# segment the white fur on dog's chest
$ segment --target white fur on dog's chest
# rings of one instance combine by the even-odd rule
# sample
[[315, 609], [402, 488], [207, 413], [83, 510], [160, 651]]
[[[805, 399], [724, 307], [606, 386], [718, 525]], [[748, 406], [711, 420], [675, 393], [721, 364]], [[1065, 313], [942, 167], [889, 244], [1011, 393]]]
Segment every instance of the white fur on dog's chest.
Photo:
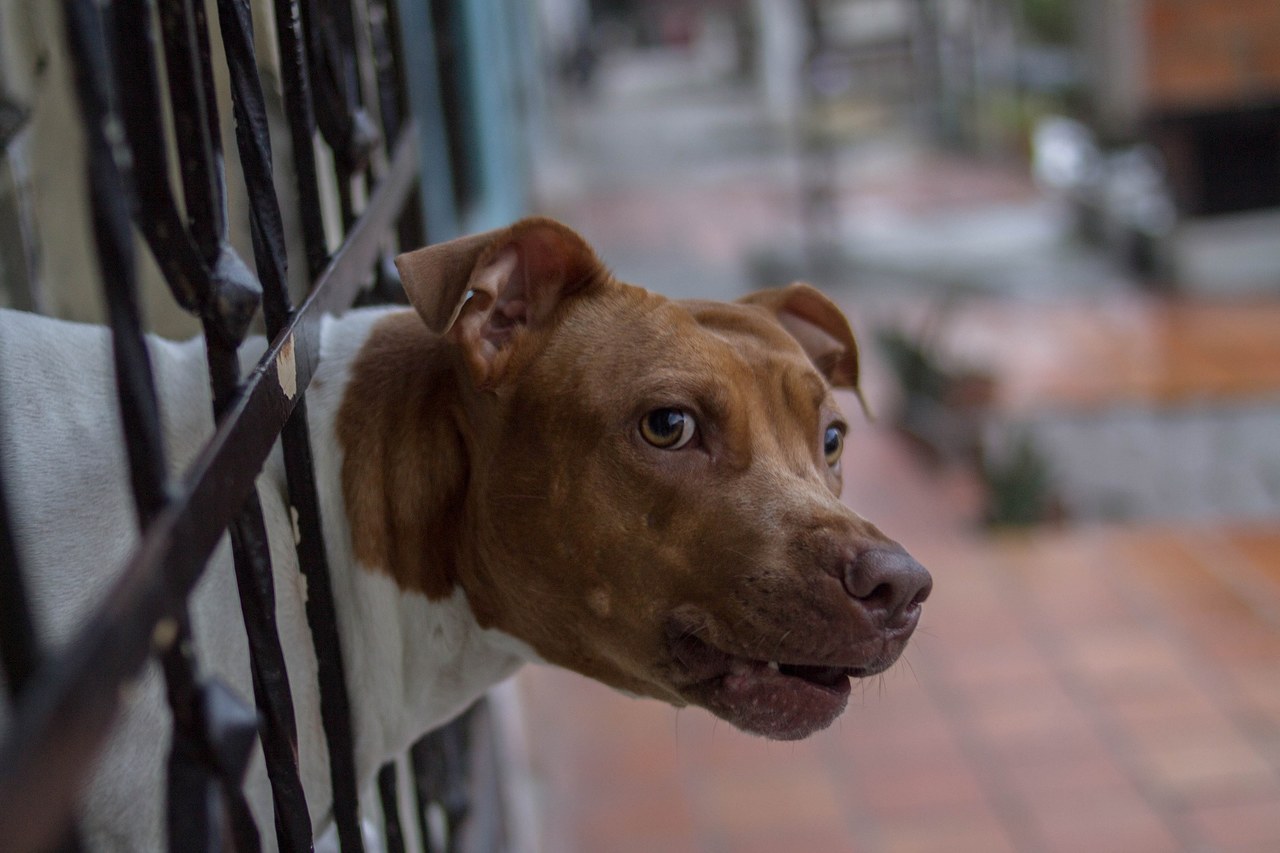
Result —
[[[5, 311], [0, 312], [0, 425], [5, 440], [0, 450], [25, 570], [42, 636], [55, 645], [68, 639], [100, 601], [138, 538], [114, 383], [107, 330]], [[520, 664], [509, 644], [478, 628], [461, 591], [438, 603], [397, 588], [385, 574], [355, 567], [341, 489], [342, 454], [332, 428], [349, 376], [349, 366], [384, 308], [322, 320], [320, 362], [307, 395], [316, 474], [354, 726], [358, 783], [366, 786], [380, 765], [429, 729], [441, 725]], [[141, 840], [160, 847], [164, 770], [170, 726], [157, 668], [153, 663], [129, 700], [87, 796], [91, 847], [124, 850]], [[305, 582], [297, 567], [292, 516], [287, 498], [279, 449], [269, 457], [257, 484], [274, 564], [278, 625], [296, 707], [302, 777], [316, 829], [323, 826], [330, 814], [328, 764], [320, 713], [315, 660], [305, 614]], [[248, 703], [253, 697], [244, 632], [229, 549], [224, 537], [191, 600], [192, 624], [202, 671], [228, 682]], [[149, 341], [162, 406], [166, 451], [175, 476], [193, 457], [213, 430], [202, 342]], [[269, 794], [260, 757], [254, 761], [246, 787], [262, 827], [272, 826]], [[255, 358], [265, 345], [257, 340], [246, 345], [245, 360]], [[275, 844], [270, 830], [261, 833], [267, 846]]]

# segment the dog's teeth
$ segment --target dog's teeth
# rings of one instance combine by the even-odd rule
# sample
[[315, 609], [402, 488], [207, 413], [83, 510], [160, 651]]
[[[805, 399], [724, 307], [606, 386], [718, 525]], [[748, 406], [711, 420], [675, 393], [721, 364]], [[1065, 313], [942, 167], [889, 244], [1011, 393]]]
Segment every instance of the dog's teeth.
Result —
[[779, 663], [775, 661], [769, 661], [768, 666], [771, 670], [775, 671], [779, 671]]

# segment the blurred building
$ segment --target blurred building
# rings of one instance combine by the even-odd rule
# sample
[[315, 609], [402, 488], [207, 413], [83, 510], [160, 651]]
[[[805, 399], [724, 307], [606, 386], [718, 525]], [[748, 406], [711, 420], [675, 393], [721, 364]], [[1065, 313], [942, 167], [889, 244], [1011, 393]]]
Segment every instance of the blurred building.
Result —
[[1180, 212], [1191, 215], [1224, 213], [1280, 205], [1280, 3], [1265, 0], [1088, 0], [1080, 5], [1079, 20], [1095, 122], [1104, 136], [1113, 139], [1147, 138], [1159, 147]]

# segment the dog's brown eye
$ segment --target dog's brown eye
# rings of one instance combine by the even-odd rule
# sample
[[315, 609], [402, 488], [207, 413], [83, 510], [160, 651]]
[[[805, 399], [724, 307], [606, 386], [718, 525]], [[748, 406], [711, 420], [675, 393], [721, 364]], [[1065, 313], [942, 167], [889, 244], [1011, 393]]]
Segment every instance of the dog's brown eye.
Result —
[[661, 449], [676, 450], [686, 445], [696, 434], [696, 424], [692, 415], [683, 410], [671, 408], [661, 408], [650, 412], [640, 421], [640, 431], [644, 439], [652, 445]]
[[835, 424], [826, 429], [824, 437], [824, 455], [828, 466], [834, 466], [840, 459], [843, 447], [844, 430]]

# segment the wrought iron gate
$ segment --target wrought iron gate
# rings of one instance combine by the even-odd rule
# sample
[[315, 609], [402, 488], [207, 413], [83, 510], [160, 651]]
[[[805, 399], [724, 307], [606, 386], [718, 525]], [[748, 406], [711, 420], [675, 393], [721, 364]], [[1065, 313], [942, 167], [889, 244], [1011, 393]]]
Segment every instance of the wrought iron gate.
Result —
[[[298, 557], [308, 585], [307, 613], [318, 657], [322, 714], [331, 762], [334, 816], [343, 851], [362, 850], [348, 707], [308, 439], [304, 393], [317, 363], [319, 317], [349, 307], [361, 292], [393, 293], [391, 252], [424, 242], [417, 192], [417, 131], [407, 108], [397, 0], [271, 0], [293, 164], [292, 190], [303, 237], [310, 290], [300, 306], [292, 305], [286, 281], [285, 228], [273, 181], [271, 146], [249, 0], [216, 0], [216, 22], [226, 55], [214, 57], [204, 0], [63, 0], [65, 29], [85, 131], [94, 233], [113, 338], [114, 362], [141, 538], [111, 593], [65, 649], [48, 655], [33, 630], [0, 475], [0, 652], [15, 714], [0, 749], [0, 846], [20, 851], [77, 846], [72, 818], [75, 792], [110, 728], [122, 690], [155, 654], [162, 666], [174, 726], [166, 811], [171, 850], [258, 850], [265, 827], [255, 827], [239, 785], [255, 738], [260, 736], [273, 793], [276, 835], [282, 850], [306, 850], [312, 846], [311, 823], [299, 778], [293, 705], [276, 628], [271, 566], [254, 481], [278, 437], [284, 449], [290, 503], [298, 514]], [[204, 334], [217, 431], [180, 478], [168, 478], [156, 394], [139, 312], [133, 230], [145, 239], [177, 303], [200, 319]], [[216, 682], [199, 679], [188, 642], [187, 599], [224, 531], [228, 531], [251, 653], [255, 710]], [[230, 74], [236, 141], [249, 201], [254, 273], [229, 244], [220, 120], [212, 70], [222, 60]], [[342, 238], [333, 252], [326, 240], [316, 134], [332, 158]], [[422, 765], [419, 801], [435, 798], [456, 822], [466, 815], [456, 779]], [[256, 369], [241, 377], [237, 354], [260, 305], [270, 344]], [[400, 842], [393, 771], [378, 776], [390, 850]], [[179, 194], [170, 183], [170, 158], [176, 155]], [[414, 751], [441, 755], [439, 742]]]

